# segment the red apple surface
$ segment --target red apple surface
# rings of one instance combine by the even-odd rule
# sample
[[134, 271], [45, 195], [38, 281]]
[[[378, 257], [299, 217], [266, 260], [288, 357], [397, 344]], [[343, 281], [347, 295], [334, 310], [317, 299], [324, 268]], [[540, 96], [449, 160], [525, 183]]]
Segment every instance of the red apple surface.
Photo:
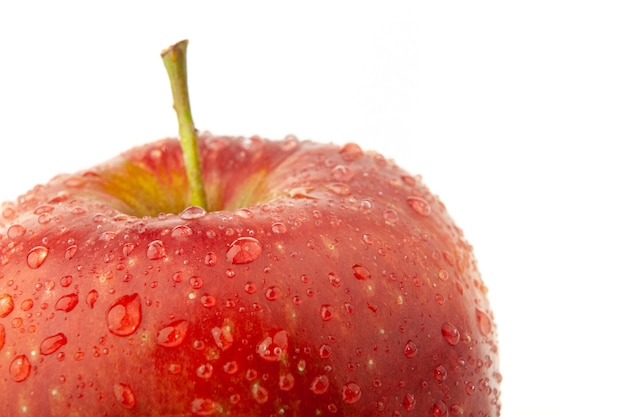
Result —
[[283, 140], [213, 136], [205, 132], [194, 146], [199, 164], [197, 182], [206, 198], [204, 208], [194, 204], [184, 142], [166, 139], [132, 149], [103, 164], [75, 174], [63, 174], [0, 206], [0, 416], [235, 416], [239, 417], [388, 416], [499, 416], [500, 376], [494, 319], [472, 249], [439, 200], [418, 178], [382, 156], [351, 143], [341, 146], [287, 138]]

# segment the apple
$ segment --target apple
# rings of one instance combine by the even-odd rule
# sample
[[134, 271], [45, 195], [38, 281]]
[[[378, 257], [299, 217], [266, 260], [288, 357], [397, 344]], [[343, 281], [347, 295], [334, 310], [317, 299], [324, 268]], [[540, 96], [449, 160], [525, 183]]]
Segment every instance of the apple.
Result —
[[164, 51], [181, 128], [181, 140], [165, 139], [132, 149], [109, 161], [80, 173], [59, 175], [0, 207], [0, 416], [494, 416], [500, 415], [500, 382], [496, 325], [472, 249], [441, 203], [419, 179], [383, 156], [350, 142], [342, 146], [288, 138], [282, 140], [196, 135], [187, 103], [184, 41]]

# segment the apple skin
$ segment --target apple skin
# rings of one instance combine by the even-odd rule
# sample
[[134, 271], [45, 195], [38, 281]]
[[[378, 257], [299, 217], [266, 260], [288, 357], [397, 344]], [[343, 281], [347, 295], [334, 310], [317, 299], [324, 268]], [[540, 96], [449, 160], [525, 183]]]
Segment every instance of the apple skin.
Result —
[[375, 152], [364, 152], [357, 144], [339, 146], [287, 138], [281, 142], [254, 138], [214, 137], [207, 133], [198, 139], [211, 211], [186, 206], [187, 185], [179, 142], [170, 138], [133, 149], [104, 164], [73, 175], [61, 175], [0, 207], [0, 416], [28, 416], [496, 416], [500, 414], [500, 380], [496, 328], [472, 249], [441, 203], [420, 180]]

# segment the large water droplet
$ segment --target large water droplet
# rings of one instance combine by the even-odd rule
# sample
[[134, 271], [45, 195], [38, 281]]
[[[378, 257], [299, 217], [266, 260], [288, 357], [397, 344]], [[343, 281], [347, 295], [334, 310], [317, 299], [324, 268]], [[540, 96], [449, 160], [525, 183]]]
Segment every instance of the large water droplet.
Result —
[[266, 403], [269, 399], [269, 391], [265, 388], [262, 386], [258, 384], [254, 384], [252, 387], [252, 395], [254, 399], [255, 399], [257, 403], [262, 404]]
[[343, 386], [342, 391], [342, 399], [345, 403], [350, 404], [356, 403], [361, 397], [362, 393], [360, 386], [354, 382], [349, 382]]
[[428, 202], [422, 198], [413, 196], [407, 197], [407, 201], [410, 207], [418, 214], [422, 216], [429, 216], [431, 213], [431, 208]]
[[282, 234], [286, 232], [287, 231], [287, 227], [284, 223], [280, 222], [276, 222], [272, 224], [271, 229], [273, 233], [278, 234]]
[[126, 295], [120, 298], [111, 305], [107, 310], [105, 315], [109, 331], [114, 334], [120, 336], [128, 336], [134, 333], [140, 325], [142, 318], [141, 302], [139, 294], [135, 293], [131, 295]]
[[18, 239], [19, 238], [25, 234], [26, 230], [26, 228], [20, 224], [15, 224], [11, 226], [10, 226], [7, 231], [7, 237], [12, 240]]
[[222, 350], [225, 350], [231, 347], [234, 342], [234, 338], [231, 329], [231, 325], [225, 324], [221, 327], [214, 327], [211, 329], [211, 333], [215, 342], [216, 346]]
[[134, 392], [128, 384], [118, 383], [113, 386], [114, 395], [116, 399], [124, 408], [129, 409], [133, 409], [136, 405], [136, 398]]
[[178, 239], [182, 239], [187, 238], [193, 235], [193, 231], [189, 226], [183, 225], [178, 225], [172, 229], [171, 234], [172, 237]]
[[409, 340], [405, 345], [404, 349], [404, 353], [407, 358], [411, 358], [416, 356], [418, 351], [418, 349], [417, 345], [413, 340]]
[[333, 178], [337, 181], [344, 182], [348, 182], [353, 179], [355, 175], [353, 171], [349, 167], [342, 165], [337, 165], [331, 170], [331, 174]]
[[486, 313], [478, 309], [475, 310], [478, 326], [480, 332], [483, 336], [487, 336], [490, 334], [491, 330], [492, 324], [490, 319]]
[[192, 401], [191, 406], [191, 410], [194, 416], [210, 416], [215, 414], [220, 410], [219, 404], [212, 400], [207, 398], [197, 398]]
[[29, 252], [27, 256], [27, 264], [30, 268], [35, 269], [39, 268], [43, 264], [47, 257], [49, 252], [47, 247], [41, 246], [34, 246]]
[[440, 365], [439, 365], [435, 367], [434, 372], [434, 378], [438, 381], [442, 382], [446, 380], [447, 378], [448, 373], [444, 366]]
[[325, 375], [317, 375], [313, 380], [310, 386], [310, 390], [315, 394], [324, 394], [328, 390], [330, 383], [328, 377]]
[[87, 305], [91, 308], [93, 308], [97, 299], [99, 294], [98, 293], [96, 290], [90, 290], [88, 294], [87, 293], [86, 301]]
[[166, 252], [164, 243], [160, 240], [156, 240], [149, 243], [146, 254], [147, 254], [148, 259], [153, 260], [158, 260], [163, 258], [166, 256]]
[[352, 268], [353, 273], [355, 277], [359, 280], [366, 280], [371, 278], [371, 274], [368, 268], [358, 264], [355, 264]]
[[55, 352], [67, 343], [67, 338], [63, 333], [59, 333], [52, 336], [45, 338], [42, 342], [40, 346], [40, 350], [41, 354], [45, 355], [49, 355]]
[[412, 394], [406, 394], [403, 399], [402, 403], [405, 410], [410, 411], [414, 409], [416, 404], [415, 396]]
[[362, 148], [357, 144], [353, 143], [348, 143], [343, 146], [339, 152], [342, 157], [345, 161], [352, 161], [362, 156], [363, 152]]
[[266, 299], [270, 301], [274, 301], [278, 299], [280, 296], [280, 288], [275, 286], [271, 286], [266, 289], [265, 294]]
[[459, 343], [460, 339], [460, 332], [455, 326], [450, 323], [444, 323], [441, 328], [442, 334], [447, 343], [453, 346]]
[[31, 369], [31, 365], [28, 359], [25, 355], [19, 355], [13, 359], [9, 367], [9, 373], [12, 379], [17, 382], [21, 382], [27, 379], [30, 373]]
[[286, 330], [279, 330], [272, 336], [265, 337], [257, 346], [257, 354], [263, 359], [267, 361], [274, 362], [280, 361], [282, 359], [287, 355], [288, 343], [288, 336]]
[[328, 359], [331, 355], [332, 350], [330, 346], [326, 344], [322, 344], [319, 348], [318, 352], [321, 359]]
[[262, 245], [257, 239], [250, 237], [241, 237], [231, 243], [227, 251], [226, 256], [228, 261], [233, 264], [245, 264], [250, 263], [258, 259], [262, 251]]
[[196, 375], [200, 378], [206, 381], [210, 379], [213, 373], [213, 367], [210, 363], [206, 363], [201, 365], [196, 369]]
[[56, 302], [55, 306], [55, 310], [69, 312], [74, 309], [74, 308], [78, 303], [78, 294], [69, 294], [64, 296], [63, 296]]
[[4, 325], [0, 323], [0, 352], [4, 346], [6, 339], [6, 331]]
[[287, 372], [285, 373], [281, 373], [279, 377], [279, 389], [283, 391], [288, 391], [292, 389], [295, 385], [295, 379], [292, 373], [291, 372]]
[[160, 346], [167, 347], [169, 348], [179, 346], [184, 341], [186, 337], [188, 332], [189, 324], [186, 320], [178, 320], [161, 329], [158, 333], [157, 338], [157, 344]]
[[2, 318], [6, 317], [13, 311], [14, 307], [14, 302], [12, 296], [8, 294], [4, 294], [0, 296], [0, 318]]
[[447, 405], [442, 401], [437, 401], [434, 405], [432, 411], [432, 413], [433, 417], [448, 417], [449, 414]]
[[320, 315], [323, 321], [327, 321], [331, 320], [334, 316], [334, 308], [331, 306], [327, 304], [323, 304], [320, 308]]
[[205, 209], [201, 207], [195, 206], [190, 206], [185, 209], [179, 214], [179, 218], [186, 220], [189, 220], [196, 219], [204, 217], [207, 213]]

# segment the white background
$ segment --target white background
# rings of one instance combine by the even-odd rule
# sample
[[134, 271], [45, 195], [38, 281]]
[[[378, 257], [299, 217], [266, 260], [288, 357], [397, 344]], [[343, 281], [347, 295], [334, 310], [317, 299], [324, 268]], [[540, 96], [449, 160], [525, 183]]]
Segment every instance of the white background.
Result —
[[265, 1], [197, 2], [88, 2], [69, 4], [59, 0], [0, 7], [0, 200], [11, 199], [60, 172], [72, 172], [111, 158], [125, 149], [177, 133], [167, 77], [159, 56], [161, 48], [188, 37], [191, 98], [197, 127], [217, 134], [256, 135], [279, 139], [292, 132], [302, 139], [341, 143], [352, 141], [391, 157], [412, 173], [421, 175], [432, 190], [441, 197], [475, 249], [499, 327], [503, 381], [503, 417], [617, 415], [623, 411], [626, 364], [623, 345], [626, 220], [624, 144], [626, 134], [626, 13], [619, 1], [555, 1], [319, 2], [302, 3]]

